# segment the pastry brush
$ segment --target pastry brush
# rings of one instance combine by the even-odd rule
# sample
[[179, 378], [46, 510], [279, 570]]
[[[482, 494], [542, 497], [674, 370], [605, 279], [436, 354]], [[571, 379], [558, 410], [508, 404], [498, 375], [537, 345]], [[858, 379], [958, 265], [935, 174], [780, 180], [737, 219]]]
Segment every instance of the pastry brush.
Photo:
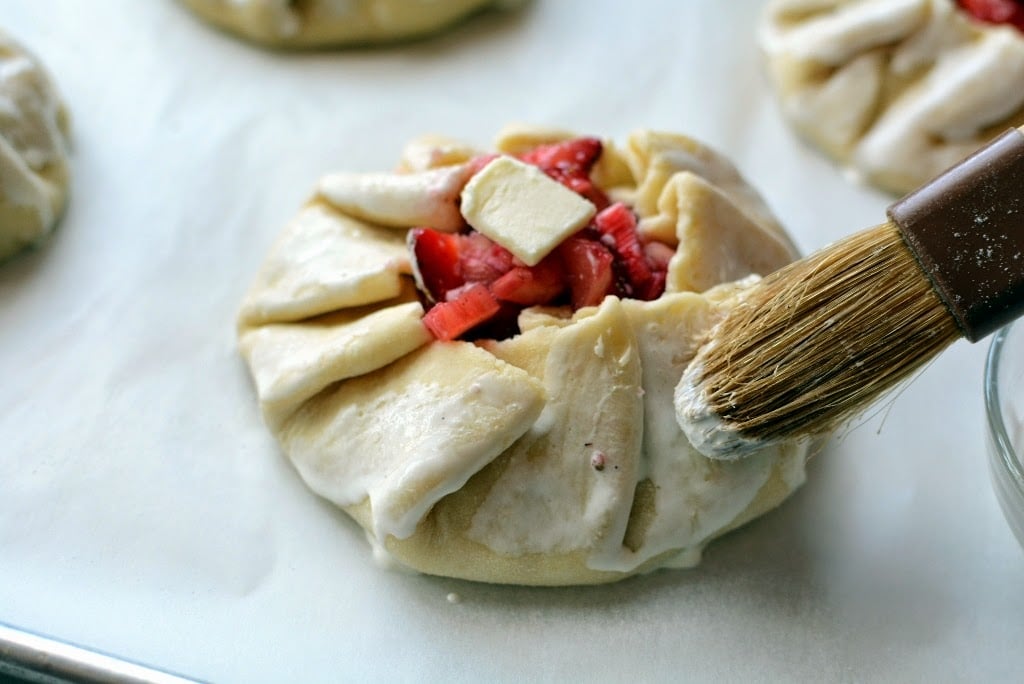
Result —
[[829, 432], [850, 419], [961, 337], [974, 343], [1024, 312], [1024, 129], [1011, 129], [975, 154], [887, 208], [888, 222], [845, 238], [766, 277], [739, 294], [733, 308], [713, 327], [675, 390], [676, 419], [695, 448], [710, 458], [733, 459], [775, 442], [811, 438]]

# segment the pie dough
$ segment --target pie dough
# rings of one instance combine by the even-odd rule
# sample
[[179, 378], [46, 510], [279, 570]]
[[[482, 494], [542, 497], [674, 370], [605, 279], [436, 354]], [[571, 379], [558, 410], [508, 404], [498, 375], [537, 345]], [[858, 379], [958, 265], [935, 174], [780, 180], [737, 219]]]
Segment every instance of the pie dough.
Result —
[[39, 241], [51, 231], [62, 213], [67, 200], [69, 179], [68, 148], [69, 118], [64, 106], [50, 78], [37, 60], [5, 33], [0, 30], [0, 260]]
[[[689, 446], [674, 417], [673, 391], [703, 334], [731, 304], [731, 296], [747, 282], [796, 258], [796, 250], [759, 196], [723, 157], [692, 139], [642, 130], [621, 147], [608, 140], [590, 178], [602, 189], [637, 212], [640, 232], [674, 247], [666, 292], [653, 302], [606, 297], [601, 305], [571, 313], [544, 307], [526, 308], [519, 317], [520, 334], [505, 340], [439, 342], [422, 325], [423, 308], [415, 290], [406, 238], [411, 227], [427, 225], [456, 230], [459, 192], [475, 169], [471, 161], [482, 153], [463, 143], [433, 136], [408, 145], [396, 174], [330, 174], [273, 246], [241, 306], [239, 347], [249, 366], [266, 423], [309, 488], [345, 510], [361, 525], [378, 554], [421, 572], [487, 582], [542, 585], [602, 583], [661, 567], [694, 565], [710, 540], [775, 507], [802, 483], [808, 446], [794, 443], [763, 449], [750, 458], [729, 462], [705, 458]], [[517, 154], [542, 143], [575, 137], [565, 132], [515, 127], [505, 130], [495, 143], [499, 153]]]
[[490, 6], [511, 6], [519, 4], [519, 0], [181, 0], [194, 12], [210, 23], [256, 42], [273, 46], [295, 48], [384, 42], [420, 36], [437, 31], [475, 12]]
[[1009, 25], [986, 24], [974, 19], [951, 0], [771, 0], [762, 19], [761, 43], [784, 115], [804, 137], [872, 184], [899, 194], [915, 189], [1010, 127], [1024, 124], [1024, 33]]

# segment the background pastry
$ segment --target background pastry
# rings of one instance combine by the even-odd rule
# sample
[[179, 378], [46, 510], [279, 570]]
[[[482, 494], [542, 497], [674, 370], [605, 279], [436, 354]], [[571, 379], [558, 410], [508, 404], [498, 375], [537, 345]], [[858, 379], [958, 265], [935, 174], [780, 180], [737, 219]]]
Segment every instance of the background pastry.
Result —
[[784, 115], [803, 136], [869, 182], [898, 194], [912, 190], [1010, 127], [1024, 124], [1024, 33], [1008, 14], [1006, 24], [982, 21], [961, 6], [988, 4], [947, 0], [771, 0], [762, 19], [761, 42]]
[[0, 31], [0, 260], [40, 240], [52, 230], [63, 211], [67, 200], [69, 179], [68, 149], [69, 121], [64, 105], [48, 74], [36, 59], [4, 32]]
[[420, 36], [439, 30], [474, 12], [490, 6], [519, 4], [518, 0], [182, 0], [187, 6], [210, 23], [259, 43], [282, 47], [309, 47], [384, 42]]
[[[416, 141], [407, 148], [398, 174], [331, 174], [274, 245], [241, 307], [239, 345], [250, 367], [265, 419], [308, 486], [355, 517], [376, 547], [419, 571], [490, 582], [552, 585], [606, 582], [662, 566], [695, 564], [706, 542], [777, 505], [803, 481], [807, 445], [785, 444], [733, 463], [713, 462], [693, 451], [678, 428], [672, 408], [673, 389], [702, 334], [731, 302], [742, 278], [776, 269], [796, 257], [796, 251], [761, 199], [724, 158], [688, 137], [644, 131], [632, 135], [625, 146], [557, 131], [511, 128], [500, 135], [493, 155], [439, 137]], [[569, 237], [548, 241], [530, 227], [546, 223]]]

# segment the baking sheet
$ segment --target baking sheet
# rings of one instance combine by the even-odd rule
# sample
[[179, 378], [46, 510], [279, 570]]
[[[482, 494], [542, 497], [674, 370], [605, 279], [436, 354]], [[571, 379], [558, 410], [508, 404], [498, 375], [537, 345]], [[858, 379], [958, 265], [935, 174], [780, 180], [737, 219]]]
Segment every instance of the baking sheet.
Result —
[[1024, 560], [995, 503], [985, 466], [981, 377], [985, 345], [959, 344], [810, 464], [809, 483], [780, 509], [712, 545], [698, 569], [662, 572], [608, 586], [564, 589], [497, 587], [384, 571], [375, 566], [358, 527], [305, 489], [261, 424], [245, 369], [234, 351], [233, 319], [239, 301], [270, 243], [322, 174], [331, 170], [380, 170], [392, 167], [405, 140], [425, 132], [453, 134], [484, 146], [507, 121], [549, 124], [620, 139], [639, 126], [686, 132], [726, 151], [766, 197], [805, 250], [880, 221], [890, 197], [849, 184], [835, 168], [796, 141], [781, 122], [762, 75], [753, 38], [759, 1], [620, 2], [537, 0], [518, 13], [482, 15], [435, 39], [389, 48], [295, 55], [265, 52], [207, 29], [170, 0], [0, 0], [0, 23], [46, 60], [74, 112], [74, 192], [68, 215], [49, 244], [0, 268], [0, 621], [194, 677], [217, 681], [464, 680], [1013, 680], [1024, 666]]

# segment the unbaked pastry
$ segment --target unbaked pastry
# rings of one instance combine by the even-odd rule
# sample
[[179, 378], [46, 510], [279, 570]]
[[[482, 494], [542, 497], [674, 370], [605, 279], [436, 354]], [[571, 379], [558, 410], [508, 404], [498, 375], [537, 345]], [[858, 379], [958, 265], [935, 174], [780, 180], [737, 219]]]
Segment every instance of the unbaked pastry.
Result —
[[[803, 481], [807, 445], [783, 444], [739, 461], [711, 461], [689, 447], [673, 411], [673, 391], [701, 336], [725, 309], [744, 278], [771, 271], [795, 258], [797, 251], [761, 199], [725, 158], [688, 137], [645, 131], [633, 134], [624, 147], [594, 139], [598, 156], [581, 181], [557, 161], [538, 179], [534, 167], [516, 161], [576, 139], [566, 132], [511, 127], [498, 136], [496, 159], [457, 141], [431, 136], [408, 145], [396, 174], [331, 174], [275, 243], [244, 300], [239, 317], [239, 346], [250, 368], [265, 420], [307, 485], [356, 519], [379, 554], [426, 573], [499, 583], [558, 585], [608, 582], [659, 567], [694, 565], [707, 542], [776, 506]], [[420, 258], [417, 226], [433, 226], [441, 239], [475, 240], [459, 208], [480, 222], [474, 190], [488, 174], [500, 174], [490, 217], [548, 222], [549, 204], [518, 206], [536, 188], [516, 185], [525, 177], [557, 195], [555, 177], [582, 193], [566, 199], [574, 222], [575, 202], [616, 202], [576, 236], [593, 233], [602, 216], [636, 217], [642, 242], [660, 245], [665, 291], [650, 301], [603, 295], [575, 313], [566, 305], [530, 306], [519, 312], [516, 331], [502, 339], [438, 341], [424, 323], [424, 307], [432, 301], [414, 283], [436, 278], [411, 262]], [[466, 288], [455, 282], [444, 303]], [[500, 193], [511, 186], [516, 203]]]
[[262, 44], [294, 48], [376, 43], [416, 37], [435, 32], [481, 9], [496, 5], [510, 6], [519, 4], [519, 0], [181, 0], [194, 12], [212, 24]]
[[784, 115], [802, 135], [870, 183], [893, 192], [905, 193], [924, 183], [1011, 126], [1024, 125], [1024, 34], [1012, 26], [980, 22], [950, 0], [771, 0], [763, 17], [761, 42]]
[[67, 200], [69, 179], [68, 148], [68, 116], [62, 101], [49, 77], [39, 62], [5, 33], [0, 30], [0, 260], [40, 240], [52, 230], [63, 211]]

